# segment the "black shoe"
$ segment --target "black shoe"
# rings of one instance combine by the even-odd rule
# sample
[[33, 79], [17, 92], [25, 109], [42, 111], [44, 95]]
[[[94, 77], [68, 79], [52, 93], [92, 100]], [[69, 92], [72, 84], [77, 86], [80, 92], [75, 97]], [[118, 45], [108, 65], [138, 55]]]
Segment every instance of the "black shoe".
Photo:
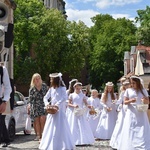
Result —
[[11, 144], [9, 143], [5, 143], [1, 146], [4, 147], [6, 147]]

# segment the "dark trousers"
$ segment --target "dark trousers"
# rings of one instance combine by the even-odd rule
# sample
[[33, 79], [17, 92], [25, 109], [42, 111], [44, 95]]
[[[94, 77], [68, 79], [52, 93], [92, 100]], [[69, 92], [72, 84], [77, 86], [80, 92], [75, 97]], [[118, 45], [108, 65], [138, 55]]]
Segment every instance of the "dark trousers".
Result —
[[0, 114], [0, 143], [4, 142], [5, 143], [9, 143], [10, 142], [7, 128], [6, 129], [5, 119], [6, 115], [4, 115]]

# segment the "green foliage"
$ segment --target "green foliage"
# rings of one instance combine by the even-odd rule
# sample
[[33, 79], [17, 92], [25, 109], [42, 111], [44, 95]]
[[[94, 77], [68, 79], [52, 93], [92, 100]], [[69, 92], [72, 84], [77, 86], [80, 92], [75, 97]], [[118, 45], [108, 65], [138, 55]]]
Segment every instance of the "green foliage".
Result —
[[88, 57], [90, 49], [89, 44], [89, 31], [88, 27], [86, 27], [84, 23], [80, 21], [79, 23], [73, 22], [74, 23], [68, 22], [67, 28], [68, 32], [68, 46], [65, 54], [63, 58], [64, 61], [66, 65], [66, 72], [67, 72], [73, 76], [79, 78], [81, 74], [81, 71], [84, 67], [86, 63], [86, 58]]
[[[21, 59], [18, 61], [19, 60], [14, 60], [14, 69], [15, 67], [14, 71], [15, 81], [16, 82], [20, 84], [28, 84], [28, 86], [30, 82], [33, 74], [37, 72], [38, 72], [40, 71], [36, 69], [38, 68], [36, 61], [29, 57], [24, 58], [26, 59]], [[18, 64], [19, 62], [19, 66]]]
[[30, 57], [32, 50], [36, 42], [39, 37], [39, 26], [38, 24], [40, 23], [42, 14], [46, 10], [44, 6], [42, 1], [32, 0], [24, 0], [26, 1], [19, 0], [15, 0], [15, 2], [17, 5], [17, 7], [15, 11], [14, 12], [14, 26], [15, 24], [14, 31], [14, 36], [15, 34], [14, 43], [15, 50], [14, 63], [14, 75], [15, 81], [19, 83], [20, 84], [25, 84], [29, 83], [33, 73], [38, 72], [36, 60]]
[[89, 52], [89, 44], [88, 33], [89, 29], [87, 28], [83, 22], [76, 23], [74, 22], [72, 23], [66, 20], [62, 14], [58, 10], [54, 9], [46, 9], [41, 1], [31, 0], [22, 1], [20, 0], [16, 0], [17, 6], [15, 13], [15, 40], [14, 44], [15, 48], [15, 67], [14, 69], [16, 82], [22, 83], [26, 83], [30, 80], [33, 73], [37, 72], [42, 75], [43, 80], [47, 79], [49, 73], [56, 72], [60, 72], [69, 74], [71, 78], [72, 77], [80, 78], [82, 69], [86, 63], [86, 58]]
[[17, 55], [22, 55], [22, 51], [24, 55], [21, 57], [25, 58], [27, 54], [28, 56], [29, 54], [29, 49], [31, 49], [33, 43], [35, 43], [39, 34], [38, 31], [39, 31], [39, 27], [38, 25], [40, 22], [42, 17], [41, 17], [46, 10], [44, 6], [43, 8], [43, 4], [41, 1], [33, 0], [26, 0], [24, 1], [20, 0], [16, 0], [17, 6], [17, 8], [14, 13], [14, 18], [15, 28], [14, 32], [15, 36], [15, 42], [14, 42], [16, 53], [17, 51]]
[[[116, 20], [111, 17], [108, 17], [108, 15], [101, 15], [96, 17], [95, 24], [91, 29], [91, 35], [92, 37], [96, 37], [91, 40], [91, 48], [92, 48], [90, 60], [90, 79], [93, 85], [97, 88], [101, 88], [100, 86], [104, 83], [109, 82], [107, 81], [112, 81], [115, 83], [123, 74], [122, 75], [123, 69], [123, 60], [124, 52], [130, 50], [130, 47], [136, 43], [135, 36], [136, 27], [134, 25], [131, 21], [124, 18], [120, 19], [116, 19]], [[104, 19], [106, 16], [106, 20]], [[99, 26], [100, 23], [100, 28]]]
[[105, 15], [99, 14], [92, 18], [94, 25], [93, 27], [89, 28], [81, 21], [77, 22], [71, 22], [66, 20], [62, 14], [58, 10], [52, 9], [46, 9], [42, 1], [32, 0], [16, 0], [17, 8], [14, 14], [15, 28], [14, 32], [15, 36], [14, 44], [15, 48], [14, 76], [16, 82], [29, 84], [31, 79], [32, 75], [37, 72], [41, 74], [43, 80], [46, 80], [49, 74], [53, 72], [60, 72], [69, 74], [70, 77], [80, 79], [83, 68], [87, 67], [90, 81], [94, 88], [100, 89], [108, 81], [112, 81], [115, 83], [123, 74], [123, 60], [124, 52], [130, 50], [131, 45], [136, 45], [136, 41], [135, 36], [136, 28], [133, 23], [129, 20], [124, 18], [120, 19], [115, 19], [111, 16], [107, 14]]
[[52, 10], [47, 10], [43, 16], [43, 17], [40, 23], [39, 24], [40, 31], [39, 32], [40, 36], [37, 42], [37, 45], [35, 49], [34, 50], [36, 54], [36, 58], [38, 58], [37, 62], [40, 68], [43, 75], [44, 76], [49, 73], [52, 72], [54, 72], [63, 71], [61, 67], [62, 67], [60, 63], [61, 63], [61, 59], [63, 51], [63, 47], [66, 43], [67, 32], [66, 31], [66, 21], [62, 15], [61, 13], [56, 10], [50, 9]]
[[137, 11], [138, 15], [138, 17], [136, 17], [137, 24], [138, 22], [140, 25], [140, 27], [139, 27], [136, 35], [138, 40], [142, 40], [144, 44], [144, 45], [149, 46], [150, 46], [150, 8], [148, 5], [145, 10], [139, 10]]

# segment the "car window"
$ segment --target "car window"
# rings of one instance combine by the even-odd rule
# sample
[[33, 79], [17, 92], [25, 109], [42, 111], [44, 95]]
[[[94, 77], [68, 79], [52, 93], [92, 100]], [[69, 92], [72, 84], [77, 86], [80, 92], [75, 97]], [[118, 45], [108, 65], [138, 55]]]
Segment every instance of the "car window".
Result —
[[15, 93], [15, 99], [16, 101], [20, 101], [20, 99], [19, 95]]
[[20, 93], [18, 93], [18, 95], [20, 99], [20, 101], [24, 101], [24, 96]]
[[14, 105], [17, 105], [17, 101], [20, 101], [20, 99], [17, 93], [15, 93], [14, 98]]

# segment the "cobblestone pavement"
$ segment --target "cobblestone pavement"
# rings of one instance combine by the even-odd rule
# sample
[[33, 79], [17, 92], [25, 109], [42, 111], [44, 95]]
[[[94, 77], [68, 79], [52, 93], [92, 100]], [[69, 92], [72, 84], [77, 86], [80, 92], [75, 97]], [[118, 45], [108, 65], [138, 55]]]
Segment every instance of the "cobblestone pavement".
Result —
[[[22, 132], [18, 132], [20, 133], [16, 134], [16, 136], [14, 140], [7, 148], [2, 148], [0, 145], [0, 149], [5, 150], [38, 150], [38, 145], [39, 145], [38, 141], [34, 141], [35, 135], [33, 131], [31, 135], [24, 135], [24, 133]], [[112, 150], [109, 146], [109, 141], [95, 141], [95, 143], [93, 145], [87, 146], [86, 145], [82, 146], [76, 146], [75, 150]]]

